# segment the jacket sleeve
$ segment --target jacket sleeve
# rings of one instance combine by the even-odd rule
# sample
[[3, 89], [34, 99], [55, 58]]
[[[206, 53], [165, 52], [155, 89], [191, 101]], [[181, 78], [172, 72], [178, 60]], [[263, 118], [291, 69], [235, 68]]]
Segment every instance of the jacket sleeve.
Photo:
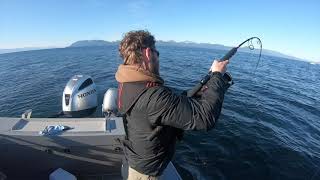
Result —
[[175, 94], [168, 89], [163, 87], [153, 90], [147, 105], [147, 110], [150, 122], [156, 125], [166, 125], [185, 130], [208, 130], [213, 128], [220, 114], [224, 97], [224, 94], [226, 90], [226, 84], [222, 77], [221, 73], [215, 73], [205, 86], [209, 87], [203, 93], [200, 98], [197, 99]]

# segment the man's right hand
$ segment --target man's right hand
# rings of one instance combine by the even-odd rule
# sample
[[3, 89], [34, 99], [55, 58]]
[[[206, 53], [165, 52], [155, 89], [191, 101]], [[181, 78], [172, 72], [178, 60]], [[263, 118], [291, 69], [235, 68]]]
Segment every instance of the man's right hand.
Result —
[[229, 60], [222, 61], [214, 60], [212, 65], [210, 69], [211, 72], [219, 72], [223, 75], [226, 71], [227, 69], [227, 65], [229, 62]]

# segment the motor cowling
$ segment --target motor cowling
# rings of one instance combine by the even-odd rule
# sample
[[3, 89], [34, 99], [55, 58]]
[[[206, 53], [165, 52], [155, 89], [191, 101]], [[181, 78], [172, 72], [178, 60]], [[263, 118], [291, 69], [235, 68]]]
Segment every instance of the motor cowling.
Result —
[[118, 89], [116, 88], [109, 88], [104, 95], [104, 97], [102, 107], [102, 113], [105, 114], [110, 114], [117, 115], [118, 113], [118, 108], [117, 104], [118, 98]]
[[98, 105], [98, 97], [95, 83], [91, 77], [86, 75], [74, 75], [68, 82], [64, 90], [62, 100], [62, 104], [63, 114], [68, 115], [72, 117], [84, 117], [89, 116], [94, 113]]

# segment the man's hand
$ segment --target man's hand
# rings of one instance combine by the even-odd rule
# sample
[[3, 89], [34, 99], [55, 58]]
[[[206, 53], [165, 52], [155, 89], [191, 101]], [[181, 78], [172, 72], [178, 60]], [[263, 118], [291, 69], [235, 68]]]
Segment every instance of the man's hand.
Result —
[[215, 60], [214, 61], [210, 69], [210, 71], [215, 72], [219, 72], [223, 75], [226, 71], [227, 69], [227, 65], [229, 62], [229, 60], [221, 61], [222, 62]]

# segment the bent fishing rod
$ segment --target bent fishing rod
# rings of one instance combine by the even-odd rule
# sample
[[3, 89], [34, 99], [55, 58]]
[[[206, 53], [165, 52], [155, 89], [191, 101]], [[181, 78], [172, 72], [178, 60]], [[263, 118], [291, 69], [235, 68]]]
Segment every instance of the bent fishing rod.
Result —
[[[256, 39], [257, 40], [257, 44], [260, 45], [260, 49], [258, 61], [255, 70], [256, 70], [260, 61], [262, 50], [262, 43], [259, 37], [251, 37], [241, 43], [236, 47], [234, 47], [230, 50], [220, 59], [217, 61], [222, 61], [229, 60], [234, 56], [240, 47], [246, 43], [248, 43], [248, 46], [250, 50], [255, 50], [252, 40]], [[210, 80], [213, 75], [213, 73], [211, 70], [206, 76], [201, 79], [199, 83], [190, 90], [187, 93], [187, 97], [191, 97], [195, 96], [198, 91]], [[151, 141], [159, 134], [163, 127], [164, 126], [157, 126], [147, 138], [147, 139]]]
[[[249, 42], [249, 46], [248, 46], [250, 50], [254, 50], [254, 46], [252, 42], [253, 39], [257, 39], [259, 41], [257, 41], [260, 46], [260, 49], [258, 62], [256, 66], [256, 70], [257, 69], [261, 56], [262, 49], [262, 45], [261, 40], [257, 37], [252, 37], [244, 41], [236, 47], [235, 47], [228, 51], [228, 53], [223, 56], [219, 61], [222, 62], [220, 61], [230, 60], [232, 56], [234, 56], [238, 49], [244, 44], [248, 42]], [[213, 74], [213, 73], [211, 70], [205, 77], [201, 79], [201, 80], [197, 85], [187, 92], [187, 96], [189, 97], [193, 97], [202, 87], [205, 84], [209, 81]]]

